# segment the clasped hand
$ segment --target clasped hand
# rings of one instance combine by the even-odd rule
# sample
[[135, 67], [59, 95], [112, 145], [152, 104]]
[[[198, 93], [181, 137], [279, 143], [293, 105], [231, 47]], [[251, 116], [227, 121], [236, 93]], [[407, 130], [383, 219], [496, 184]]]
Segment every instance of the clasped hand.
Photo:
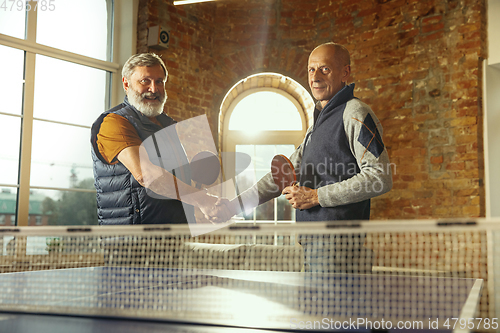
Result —
[[228, 221], [231, 217], [235, 215], [232, 209], [231, 203], [228, 199], [224, 198], [215, 197], [215, 196], [208, 195], [209, 198], [206, 200], [206, 204], [200, 207], [200, 208], [206, 219], [213, 223], [222, 223]]
[[[231, 202], [225, 198], [220, 198], [209, 195], [204, 205], [200, 207], [206, 219], [213, 223], [222, 223], [227, 221], [237, 213]], [[282, 193], [289, 202], [293, 208], [302, 210], [311, 208], [315, 206], [319, 205], [319, 201], [317, 191], [316, 189], [312, 189], [304, 186], [289, 186], [282, 190]]]
[[283, 189], [282, 193], [292, 206], [293, 208], [302, 210], [311, 208], [315, 206], [319, 205], [317, 190], [313, 189], [303, 186], [289, 186]]

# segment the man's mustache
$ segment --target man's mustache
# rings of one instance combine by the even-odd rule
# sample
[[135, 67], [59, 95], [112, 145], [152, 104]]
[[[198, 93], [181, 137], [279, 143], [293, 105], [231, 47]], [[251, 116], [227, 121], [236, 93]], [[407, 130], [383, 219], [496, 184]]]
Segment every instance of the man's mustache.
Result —
[[148, 98], [148, 99], [152, 98], [156, 98], [161, 100], [162, 96], [160, 93], [147, 92], [142, 94], [141, 95], [141, 96], [143, 99]]

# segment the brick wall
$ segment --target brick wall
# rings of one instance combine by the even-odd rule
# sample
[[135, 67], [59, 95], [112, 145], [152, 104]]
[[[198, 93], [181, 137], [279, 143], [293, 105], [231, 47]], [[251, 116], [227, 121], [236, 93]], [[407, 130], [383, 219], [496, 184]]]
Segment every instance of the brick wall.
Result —
[[137, 48], [138, 52], [147, 52], [147, 27], [159, 25], [170, 32], [169, 48], [165, 50], [149, 49], [150, 52], [154, 52], [161, 55], [169, 72], [168, 80], [166, 86], [168, 97], [165, 111], [176, 120], [182, 120], [206, 114], [212, 124], [217, 124], [213, 88], [216, 79], [213, 73], [215, 66], [213, 43], [215, 12], [215, 7], [205, 4], [199, 6], [179, 7], [172, 6], [171, 1], [152, 0], [148, 1], [141, 0], [139, 6], [138, 33], [138, 43]]
[[372, 219], [484, 216], [482, 97], [482, 60], [486, 55], [486, 13], [484, 0], [228, 0], [178, 7], [174, 7], [169, 0], [140, 0], [138, 51], [146, 51], [147, 27], [159, 24], [171, 30], [171, 47], [161, 53], [169, 69], [167, 112], [178, 120], [204, 114], [208, 116], [215, 140], [219, 107], [226, 93], [235, 83], [249, 75], [264, 71], [285, 74], [308, 88], [306, 69], [308, 54], [318, 44], [328, 41], [341, 42], [351, 51], [353, 80], [356, 84], [355, 94], [373, 108], [384, 128], [384, 137], [394, 168], [394, 186], [391, 192], [372, 201]]

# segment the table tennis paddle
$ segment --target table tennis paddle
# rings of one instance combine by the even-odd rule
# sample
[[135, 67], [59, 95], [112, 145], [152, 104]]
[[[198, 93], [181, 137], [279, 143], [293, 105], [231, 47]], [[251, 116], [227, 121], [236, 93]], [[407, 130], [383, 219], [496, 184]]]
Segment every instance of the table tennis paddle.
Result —
[[196, 154], [192, 159], [190, 163], [191, 174], [191, 178], [195, 183], [196, 188], [200, 189], [202, 185], [210, 185], [214, 183], [218, 178], [220, 173], [221, 168], [220, 161], [217, 155], [209, 151], [203, 151]]
[[287, 186], [297, 186], [297, 181], [294, 167], [291, 161], [285, 156], [280, 154], [273, 157], [271, 164], [271, 171], [273, 179], [275, 183], [278, 187], [280, 192]]

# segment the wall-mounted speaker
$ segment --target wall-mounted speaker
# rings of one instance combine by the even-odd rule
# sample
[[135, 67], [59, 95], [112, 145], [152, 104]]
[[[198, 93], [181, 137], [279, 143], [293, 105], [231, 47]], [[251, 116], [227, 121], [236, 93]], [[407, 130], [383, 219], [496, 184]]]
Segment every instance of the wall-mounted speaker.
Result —
[[148, 28], [148, 47], [160, 49], [165, 49], [169, 47], [170, 36], [170, 32], [164, 29], [163, 29], [159, 26], [153, 26]]

